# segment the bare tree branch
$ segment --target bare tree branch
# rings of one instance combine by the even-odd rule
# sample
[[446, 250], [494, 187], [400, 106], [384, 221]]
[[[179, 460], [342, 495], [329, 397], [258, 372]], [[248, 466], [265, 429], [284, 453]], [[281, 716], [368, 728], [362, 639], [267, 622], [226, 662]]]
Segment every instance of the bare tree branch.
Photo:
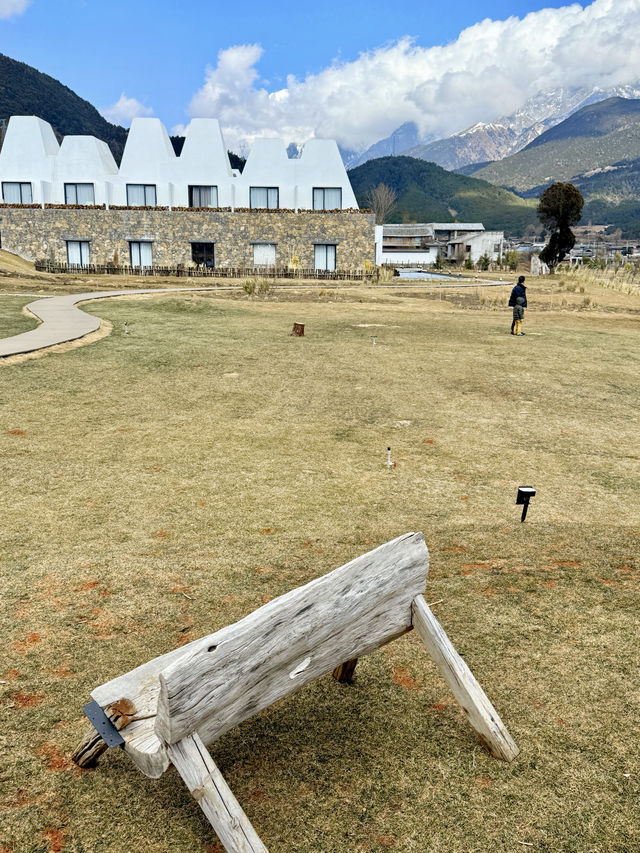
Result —
[[380, 225], [384, 223], [395, 205], [397, 198], [397, 192], [384, 183], [380, 183], [370, 191], [367, 197], [367, 203], [374, 212], [376, 219], [376, 224]]

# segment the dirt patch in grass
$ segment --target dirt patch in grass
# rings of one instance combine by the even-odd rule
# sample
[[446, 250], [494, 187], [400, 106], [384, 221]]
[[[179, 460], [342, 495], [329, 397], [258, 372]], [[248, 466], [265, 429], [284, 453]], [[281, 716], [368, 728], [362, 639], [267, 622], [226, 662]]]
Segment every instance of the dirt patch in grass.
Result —
[[[218, 849], [213, 833], [173, 770], [154, 783], [144, 778], [121, 751], [109, 751], [95, 772], [77, 774], [68, 759], [86, 726], [81, 710], [93, 687], [149, 659], [238, 619], [261, 604], [408, 530], [423, 530], [432, 556], [427, 592], [446, 631], [489, 695], [523, 752], [508, 766], [485, 754], [416, 637], [410, 634], [359, 662], [352, 687], [323, 678], [224, 736], [211, 751], [270, 851], [329, 853], [391, 849], [405, 853], [527, 850], [626, 853], [637, 845], [639, 701], [634, 685], [638, 655], [640, 471], [637, 430], [638, 320], [633, 314], [529, 310], [531, 335], [516, 341], [508, 335], [509, 311], [483, 310], [362, 289], [331, 298], [235, 299], [222, 294], [97, 303], [90, 309], [113, 324], [110, 337], [55, 357], [6, 366], [2, 373], [4, 393], [2, 531], [0, 759], [4, 803], [1, 844], [15, 853], [49, 849], [202, 853]], [[538, 488], [523, 525], [515, 499], [518, 484]], [[306, 323], [305, 338], [289, 337], [293, 320]], [[13, 697], [44, 697], [21, 708]], [[387, 470], [387, 445], [398, 466]], [[375, 348], [369, 333], [379, 323]]]

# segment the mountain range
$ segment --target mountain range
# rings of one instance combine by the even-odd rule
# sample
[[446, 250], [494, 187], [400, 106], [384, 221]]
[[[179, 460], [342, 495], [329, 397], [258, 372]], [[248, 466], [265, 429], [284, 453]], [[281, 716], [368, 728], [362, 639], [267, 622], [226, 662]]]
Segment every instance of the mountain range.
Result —
[[586, 106], [613, 97], [629, 99], [640, 98], [640, 84], [605, 88], [562, 88], [538, 94], [528, 99], [521, 108], [511, 115], [501, 117], [489, 122], [479, 122], [444, 139], [420, 138], [418, 127], [413, 123], [404, 124], [389, 136], [377, 142], [362, 153], [343, 152], [343, 158], [349, 169], [376, 157], [401, 154], [434, 162], [449, 170], [459, 170], [471, 164], [499, 160], [516, 153], [529, 145], [535, 138]]
[[497, 185], [509, 187], [522, 194], [539, 194], [539, 189], [554, 181], [566, 181], [613, 166], [622, 161], [640, 158], [640, 99], [628, 99], [617, 97], [586, 106], [563, 121], [538, 136], [519, 152], [480, 168], [474, 175]]

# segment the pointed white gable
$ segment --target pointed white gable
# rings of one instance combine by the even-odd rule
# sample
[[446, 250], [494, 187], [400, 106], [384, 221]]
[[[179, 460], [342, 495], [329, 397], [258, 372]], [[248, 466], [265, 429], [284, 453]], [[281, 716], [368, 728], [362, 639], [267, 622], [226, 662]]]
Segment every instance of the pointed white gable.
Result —
[[337, 144], [334, 140], [320, 139], [311, 139], [305, 143], [300, 158], [291, 162], [295, 164], [296, 182], [299, 188], [299, 208], [312, 208], [312, 192], [314, 187], [340, 187], [342, 191], [342, 208], [357, 208], [358, 206], [343, 162]]
[[[10, 119], [0, 157], [0, 181], [12, 183], [30, 183], [34, 203], [65, 203], [64, 183], [94, 183], [96, 204], [124, 206], [135, 198], [154, 199], [158, 206], [189, 206], [190, 187], [217, 187], [217, 205], [221, 207], [250, 207], [250, 188], [257, 187], [265, 198], [264, 188], [278, 188], [277, 202], [280, 209], [312, 209], [314, 188], [342, 188], [342, 208], [357, 206], [337, 145], [333, 140], [310, 140], [305, 146], [299, 159], [289, 159], [284, 141], [279, 138], [265, 138], [254, 141], [242, 174], [238, 175], [230, 167], [226, 146], [217, 119], [194, 118], [188, 126], [181, 155], [177, 157], [165, 128], [158, 118], [134, 118], [130, 129], [119, 170], [106, 143], [89, 136], [67, 136], [60, 147], [51, 126], [35, 116], [18, 116]], [[140, 184], [155, 186], [155, 191], [140, 188]], [[268, 192], [269, 206], [276, 194]], [[16, 186], [6, 192], [15, 196]], [[216, 194], [211, 191], [212, 206]]]
[[192, 120], [186, 129], [184, 145], [179, 160], [180, 169], [183, 175], [198, 174], [198, 170], [206, 169], [213, 175], [231, 178], [232, 174], [226, 149], [218, 120], [208, 118], [197, 118]]
[[249, 206], [250, 187], [279, 187], [279, 207], [291, 209], [296, 205], [295, 189], [294, 161], [289, 159], [284, 141], [278, 138], [255, 139], [250, 151], [239, 182], [240, 192], [240, 199], [237, 206]]
[[36, 116], [12, 116], [9, 121], [0, 156], [0, 181], [5, 182], [26, 182], [32, 185], [32, 201], [38, 203], [48, 200], [48, 193], [53, 174], [54, 162], [59, 150], [59, 146], [51, 125]]
[[128, 179], [135, 178], [136, 182], [152, 182], [165, 181], [170, 178], [170, 171], [173, 167], [177, 158], [165, 127], [158, 118], [143, 118], [139, 117], [133, 119], [126, 142], [120, 168], [120, 175]]
[[189, 186], [217, 186], [217, 201], [219, 207], [229, 207], [233, 205], [232, 185], [234, 180], [222, 134], [217, 120], [208, 118], [192, 119], [185, 132], [185, 141], [181, 153], [176, 162], [174, 172], [174, 205], [186, 207], [189, 203]]
[[65, 136], [62, 142], [55, 164], [54, 177], [59, 180], [81, 182], [90, 182], [104, 180], [109, 176], [118, 175], [118, 168], [114, 158], [107, 144], [91, 136]]

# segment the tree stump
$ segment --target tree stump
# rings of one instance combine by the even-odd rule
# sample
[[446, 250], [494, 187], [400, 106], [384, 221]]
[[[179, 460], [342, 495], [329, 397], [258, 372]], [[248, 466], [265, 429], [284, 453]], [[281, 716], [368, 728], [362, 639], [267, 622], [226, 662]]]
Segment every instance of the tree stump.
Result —
[[294, 322], [292, 331], [289, 336], [304, 336], [305, 325], [300, 323]]

